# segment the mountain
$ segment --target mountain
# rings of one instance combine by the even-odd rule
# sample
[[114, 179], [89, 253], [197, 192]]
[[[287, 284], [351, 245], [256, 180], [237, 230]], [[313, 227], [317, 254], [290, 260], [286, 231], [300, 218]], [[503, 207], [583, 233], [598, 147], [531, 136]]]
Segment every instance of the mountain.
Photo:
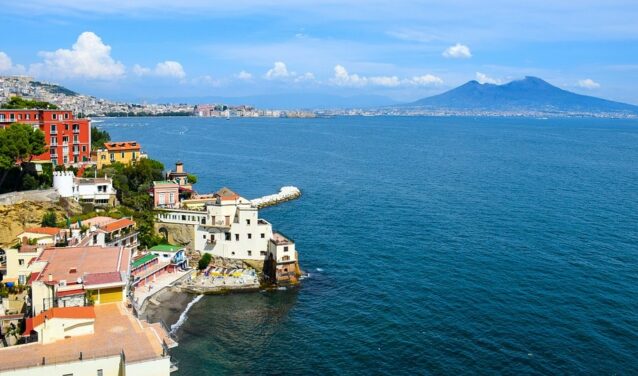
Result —
[[622, 103], [574, 93], [558, 88], [539, 78], [527, 76], [523, 79], [510, 82], [502, 85], [488, 84], [482, 84], [474, 80], [444, 93], [418, 100], [403, 106], [429, 109], [463, 111], [516, 112], [560, 112], [583, 113], [615, 113], [638, 114], [638, 106]]

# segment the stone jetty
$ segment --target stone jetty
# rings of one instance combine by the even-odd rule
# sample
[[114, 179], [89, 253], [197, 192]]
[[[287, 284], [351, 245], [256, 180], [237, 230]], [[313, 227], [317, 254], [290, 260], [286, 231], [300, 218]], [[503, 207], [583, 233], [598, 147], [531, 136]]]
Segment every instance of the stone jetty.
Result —
[[259, 208], [262, 208], [275, 205], [301, 197], [301, 192], [299, 188], [292, 186], [283, 186], [278, 193], [265, 196], [251, 200], [251, 203]]

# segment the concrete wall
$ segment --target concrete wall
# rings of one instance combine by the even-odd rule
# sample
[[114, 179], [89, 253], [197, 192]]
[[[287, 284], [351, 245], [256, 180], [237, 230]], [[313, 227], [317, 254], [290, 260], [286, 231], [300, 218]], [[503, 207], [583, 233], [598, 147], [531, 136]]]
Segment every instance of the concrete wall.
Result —
[[164, 358], [147, 360], [148, 361], [134, 362], [128, 362], [125, 366], [125, 376], [170, 376], [170, 357], [164, 357]]
[[[121, 371], [121, 363], [120, 354], [96, 359], [87, 359], [80, 361], [76, 361], [65, 363], [31, 367], [16, 370], [0, 371], [0, 376], [54, 376], [71, 374], [74, 376], [93, 376], [97, 375], [98, 370], [102, 370], [103, 376], [121, 376], [125, 375]], [[134, 372], [127, 375], [136, 375]]]

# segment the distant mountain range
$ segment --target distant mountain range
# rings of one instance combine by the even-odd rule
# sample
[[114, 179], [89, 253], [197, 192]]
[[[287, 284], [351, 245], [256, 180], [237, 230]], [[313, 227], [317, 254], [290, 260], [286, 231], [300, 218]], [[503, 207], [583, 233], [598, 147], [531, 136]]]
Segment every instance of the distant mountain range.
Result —
[[400, 107], [439, 110], [445, 109], [455, 111], [515, 112], [600, 113], [615, 113], [638, 114], [638, 106], [577, 94], [558, 88], [539, 78], [529, 77], [500, 85], [486, 83], [482, 84], [474, 80], [441, 94], [421, 99], [411, 103], [401, 105]]

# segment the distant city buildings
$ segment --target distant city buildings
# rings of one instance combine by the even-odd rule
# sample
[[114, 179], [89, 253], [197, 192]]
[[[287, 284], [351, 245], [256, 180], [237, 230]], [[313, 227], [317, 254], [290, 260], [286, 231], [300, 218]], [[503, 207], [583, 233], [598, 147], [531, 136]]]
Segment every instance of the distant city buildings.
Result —
[[200, 117], [220, 117], [224, 118], [239, 117], [273, 117], [277, 118], [284, 117], [307, 118], [316, 117], [315, 113], [311, 111], [274, 110], [264, 110], [256, 109], [251, 106], [242, 105], [236, 106], [230, 106], [223, 104], [202, 104], [195, 106], [194, 115]]

